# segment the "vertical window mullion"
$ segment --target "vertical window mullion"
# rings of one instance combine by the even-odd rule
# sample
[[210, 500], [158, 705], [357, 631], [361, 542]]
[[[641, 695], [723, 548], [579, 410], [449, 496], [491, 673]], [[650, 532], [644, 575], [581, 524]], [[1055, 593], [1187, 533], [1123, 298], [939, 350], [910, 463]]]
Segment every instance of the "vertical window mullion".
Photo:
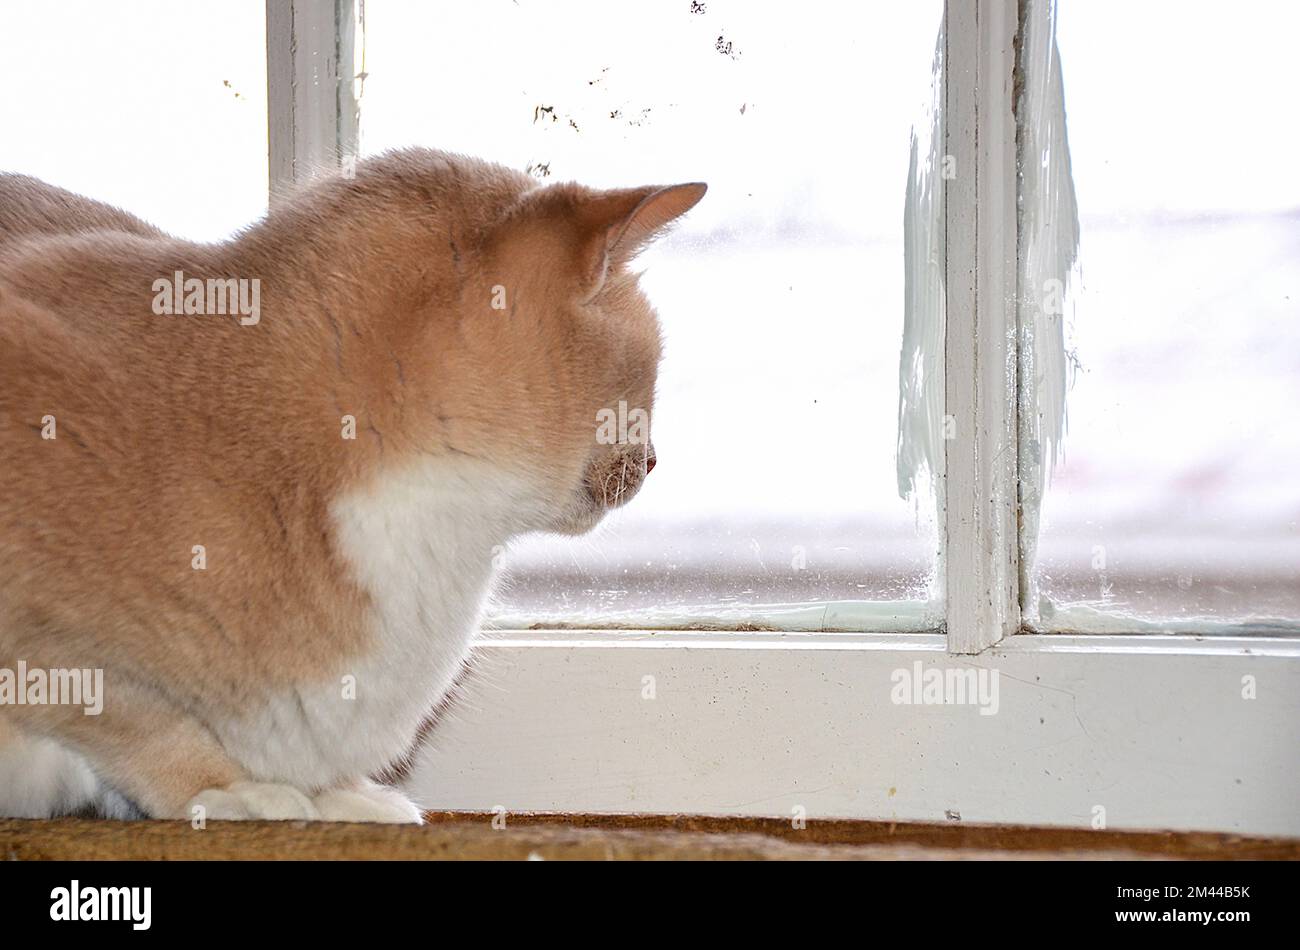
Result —
[[356, 155], [358, 131], [357, 110], [353, 89], [356, 0], [266, 0], [266, 20], [270, 189], [272, 200], [285, 188], [309, 178], [319, 170], [338, 168], [347, 157]]
[[944, 352], [946, 413], [953, 418], [952, 437], [945, 442], [945, 560], [946, 625], [949, 653], [976, 654], [1019, 629], [1017, 522], [1016, 359], [1015, 343], [1016, 141], [1012, 101], [1018, 10], [1016, 0], [948, 0], [945, 13], [944, 154], [954, 173], [945, 177], [944, 207], [946, 315]]

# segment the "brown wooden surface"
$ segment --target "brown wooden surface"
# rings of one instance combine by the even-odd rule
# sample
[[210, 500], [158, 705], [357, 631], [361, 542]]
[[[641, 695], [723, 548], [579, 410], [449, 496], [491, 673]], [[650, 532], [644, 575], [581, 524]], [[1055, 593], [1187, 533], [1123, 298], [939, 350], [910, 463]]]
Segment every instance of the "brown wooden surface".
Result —
[[[589, 829], [761, 834], [796, 843], [827, 845], [895, 845], [1005, 851], [1123, 851], [1160, 858], [1203, 859], [1300, 860], [1300, 840], [1198, 832], [1136, 831], [1101, 831], [1083, 828], [980, 824], [955, 821], [940, 823], [810, 819], [804, 829], [795, 829], [789, 818], [726, 817], [689, 815], [590, 815], [526, 813], [509, 816], [511, 826], [555, 826]], [[459, 812], [427, 812], [427, 822], [462, 822], [471, 817], [487, 821], [491, 816]]]
[[75, 819], [42, 822], [0, 819], [0, 859], [21, 860], [131, 859], [136, 860], [246, 859], [533, 860], [736, 860], [1091, 859], [1300, 859], [1300, 841], [1197, 833], [1141, 833], [1004, 826], [811, 820], [805, 829], [795, 830], [788, 820], [686, 816], [509, 815], [504, 829], [494, 829], [487, 814], [430, 813], [424, 827], [292, 822], [213, 822], [200, 831], [183, 822], [115, 822]]

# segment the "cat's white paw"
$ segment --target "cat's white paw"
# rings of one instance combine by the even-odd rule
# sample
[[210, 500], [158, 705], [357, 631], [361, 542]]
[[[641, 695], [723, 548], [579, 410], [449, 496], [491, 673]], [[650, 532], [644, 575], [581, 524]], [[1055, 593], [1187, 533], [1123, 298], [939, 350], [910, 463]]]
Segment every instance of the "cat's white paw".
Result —
[[346, 787], [328, 790], [318, 794], [313, 801], [322, 820], [348, 822], [366, 822], [422, 824], [421, 811], [398, 790], [365, 779]]
[[202, 808], [202, 818], [213, 820], [301, 820], [318, 818], [319, 814], [312, 801], [300, 790], [288, 785], [243, 781], [221, 788], [206, 789], [190, 800], [186, 807], [187, 817], [195, 817], [195, 808]]

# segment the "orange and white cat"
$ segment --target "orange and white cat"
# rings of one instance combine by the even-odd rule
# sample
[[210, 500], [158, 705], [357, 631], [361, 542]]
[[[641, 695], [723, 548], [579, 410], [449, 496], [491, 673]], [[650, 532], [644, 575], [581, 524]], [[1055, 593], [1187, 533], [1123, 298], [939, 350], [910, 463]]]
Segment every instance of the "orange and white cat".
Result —
[[704, 196], [704, 184], [599, 191], [573, 184], [541, 185], [525, 174], [449, 153], [410, 149], [361, 162], [354, 176], [319, 178], [226, 243], [200, 244], [174, 239], [126, 213], [16, 175], [0, 180], [0, 670], [102, 670], [102, 712], [64, 703], [0, 701], [0, 816], [42, 816], [89, 809], [112, 815], [417, 822], [417, 806], [373, 779], [410, 752], [423, 719], [442, 701], [466, 657], [491, 582], [493, 557], [510, 538], [530, 531], [584, 532], [635, 494], [655, 460], [651, 441], [600, 439], [599, 419], [622, 402], [650, 413], [660, 355], [660, 324], [627, 264], [636, 253]]

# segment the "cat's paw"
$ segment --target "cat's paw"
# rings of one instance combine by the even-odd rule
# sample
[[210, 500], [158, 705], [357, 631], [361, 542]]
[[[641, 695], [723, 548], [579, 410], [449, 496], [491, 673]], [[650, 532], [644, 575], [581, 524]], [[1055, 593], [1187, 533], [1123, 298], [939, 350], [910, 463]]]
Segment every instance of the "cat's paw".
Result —
[[302, 820], [320, 817], [317, 809], [310, 798], [296, 788], [287, 785], [241, 781], [222, 788], [205, 789], [189, 801], [186, 807], [187, 817], [195, 817], [197, 808], [202, 808], [202, 818], [214, 820]]
[[346, 786], [321, 792], [313, 800], [321, 819], [330, 821], [422, 824], [421, 811], [396, 789], [366, 780]]

